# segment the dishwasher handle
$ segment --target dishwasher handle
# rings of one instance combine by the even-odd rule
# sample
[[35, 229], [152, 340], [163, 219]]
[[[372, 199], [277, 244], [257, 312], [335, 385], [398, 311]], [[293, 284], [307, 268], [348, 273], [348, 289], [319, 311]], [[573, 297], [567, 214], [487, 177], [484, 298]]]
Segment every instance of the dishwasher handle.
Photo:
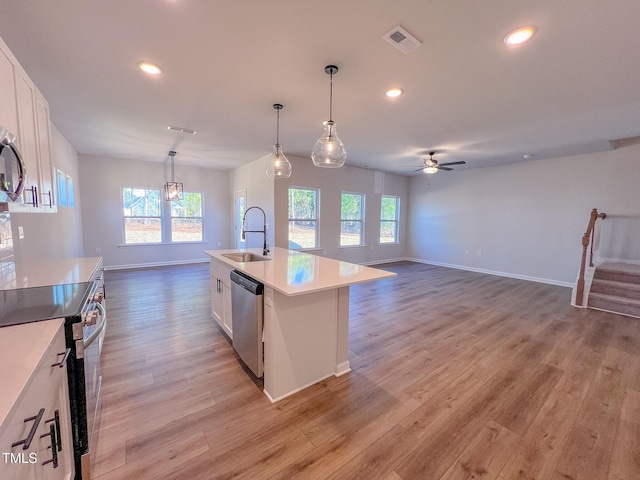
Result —
[[255, 295], [263, 295], [264, 285], [256, 280], [248, 276], [242, 272], [237, 270], [235, 270], [230, 273], [230, 277], [231, 281], [241, 286], [246, 290], [250, 292]]

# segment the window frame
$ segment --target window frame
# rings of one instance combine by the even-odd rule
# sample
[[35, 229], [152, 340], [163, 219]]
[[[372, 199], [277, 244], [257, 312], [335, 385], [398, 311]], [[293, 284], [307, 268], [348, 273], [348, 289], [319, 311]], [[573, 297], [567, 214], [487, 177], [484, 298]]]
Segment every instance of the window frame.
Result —
[[[343, 248], [360, 247], [365, 246], [364, 238], [365, 228], [365, 210], [366, 194], [361, 192], [341, 191], [340, 214], [340, 230], [339, 247]], [[343, 209], [342, 204], [344, 195], [360, 196], [360, 206], [359, 219], [346, 219], [342, 218], [342, 211]], [[360, 224], [359, 243], [355, 244], [342, 244], [343, 226], [344, 222], [359, 222]]]
[[[393, 195], [382, 195], [380, 205], [380, 219], [378, 239], [378, 245], [394, 245], [400, 243], [400, 234], [399, 230], [400, 216], [400, 197]], [[390, 198], [395, 199], [395, 218], [392, 220], [383, 218], [383, 200], [386, 198]], [[383, 223], [395, 223], [395, 237], [394, 241], [386, 242], [382, 242], [382, 229]]]
[[[168, 230], [169, 234], [169, 243], [174, 244], [181, 244], [193, 242], [204, 242], [204, 203], [203, 201], [204, 193], [199, 191], [193, 191], [189, 192], [183, 192], [181, 201], [185, 201], [187, 195], [196, 194], [200, 196], [200, 216], [173, 216], [173, 209], [174, 201], [167, 202], [171, 204], [168, 209], [168, 220], [169, 226]], [[173, 219], [199, 219], [201, 227], [200, 236], [200, 240], [174, 240]]]
[[[287, 193], [288, 240], [288, 248], [296, 251], [311, 250], [316, 250], [321, 248], [319, 244], [320, 234], [320, 195], [321, 193], [319, 188], [298, 186], [289, 186]], [[291, 218], [291, 213], [289, 209], [289, 201], [292, 190], [298, 190], [311, 191], [315, 193], [315, 218]], [[291, 230], [291, 222], [315, 222], [315, 229], [314, 246], [310, 247], [302, 247], [296, 248], [291, 246], [291, 240], [290, 236]]]
[[[140, 187], [127, 187], [123, 186], [121, 189], [121, 203], [123, 245], [128, 246], [153, 245], [158, 245], [164, 243], [163, 238], [163, 217], [164, 212], [162, 202], [163, 197], [161, 189]], [[159, 206], [159, 216], [150, 216], [126, 215], [125, 208], [124, 191], [128, 189], [131, 190], [143, 190], [147, 192], [154, 191], [158, 192], [160, 205]], [[158, 219], [160, 222], [160, 240], [156, 242], [127, 242], [126, 227], [126, 220], [131, 218], [138, 219]]]

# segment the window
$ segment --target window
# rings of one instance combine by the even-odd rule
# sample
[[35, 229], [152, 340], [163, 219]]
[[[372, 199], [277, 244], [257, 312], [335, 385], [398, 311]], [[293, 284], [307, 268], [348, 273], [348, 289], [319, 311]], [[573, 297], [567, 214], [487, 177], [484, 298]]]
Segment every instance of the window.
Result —
[[65, 207], [68, 205], [67, 200], [67, 192], [68, 192], [67, 188], [66, 175], [61, 171], [56, 169], [57, 193], [58, 198], [57, 199], [57, 205], [61, 207]]
[[379, 242], [382, 244], [387, 243], [398, 243], [399, 204], [399, 197], [383, 195], [381, 199], [381, 205], [380, 238]]
[[124, 230], [125, 244], [160, 243], [162, 239], [161, 216], [161, 190], [136, 188], [123, 188], [123, 200]]
[[56, 204], [60, 207], [75, 207], [75, 202], [73, 186], [73, 181], [71, 177], [58, 169], [55, 169], [55, 180], [57, 188], [56, 191]]
[[288, 194], [289, 244], [289, 248], [293, 249], [310, 248], [316, 248], [318, 245], [318, 230], [317, 226], [318, 208], [318, 199], [319, 193], [317, 189], [301, 188], [289, 188]]
[[68, 175], [66, 175], [66, 180], [68, 191], [67, 198], [67, 202], [69, 207], [75, 207], [74, 191], [73, 186], [73, 182], [72, 178]]
[[182, 200], [175, 200], [170, 202], [171, 206], [171, 242], [203, 241], [202, 193], [184, 192]]
[[347, 193], [343, 192], [341, 200], [341, 223], [340, 246], [351, 246], [363, 244], [363, 223], [364, 195], [359, 193]]

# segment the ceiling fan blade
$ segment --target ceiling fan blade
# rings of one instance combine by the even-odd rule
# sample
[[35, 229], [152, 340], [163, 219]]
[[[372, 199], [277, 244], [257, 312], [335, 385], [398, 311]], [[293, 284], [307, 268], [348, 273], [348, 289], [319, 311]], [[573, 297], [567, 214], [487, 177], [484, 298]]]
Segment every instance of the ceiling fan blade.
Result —
[[421, 168], [414, 170], [414, 172], [421, 171], [426, 167], [421, 167]]
[[458, 161], [454, 162], [451, 162], [439, 164], [441, 166], [459, 165], [466, 164], [466, 162], [464, 161]]
[[439, 164], [436, 168], [440, 170], [450, 171], [454, 171], [453, 170], [452, 168], [444, 167], [440, 165]]

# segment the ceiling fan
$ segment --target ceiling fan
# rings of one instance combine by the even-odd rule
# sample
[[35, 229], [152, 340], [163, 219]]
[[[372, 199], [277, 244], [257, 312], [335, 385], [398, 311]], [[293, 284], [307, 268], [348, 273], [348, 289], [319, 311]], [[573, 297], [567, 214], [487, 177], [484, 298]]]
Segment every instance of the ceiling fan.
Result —
[[461, 165], [467, 163], [464, 161], [451, 162], [440, 164], [432, 156], [437, 152], [429, 152], [430, 158], [424, 160], [424, 166], [414, 171], [422, 171], [427, 174], [434, 174], [439, 170], [452, 171], [453, 169], [448, 167], [455, 165]]

